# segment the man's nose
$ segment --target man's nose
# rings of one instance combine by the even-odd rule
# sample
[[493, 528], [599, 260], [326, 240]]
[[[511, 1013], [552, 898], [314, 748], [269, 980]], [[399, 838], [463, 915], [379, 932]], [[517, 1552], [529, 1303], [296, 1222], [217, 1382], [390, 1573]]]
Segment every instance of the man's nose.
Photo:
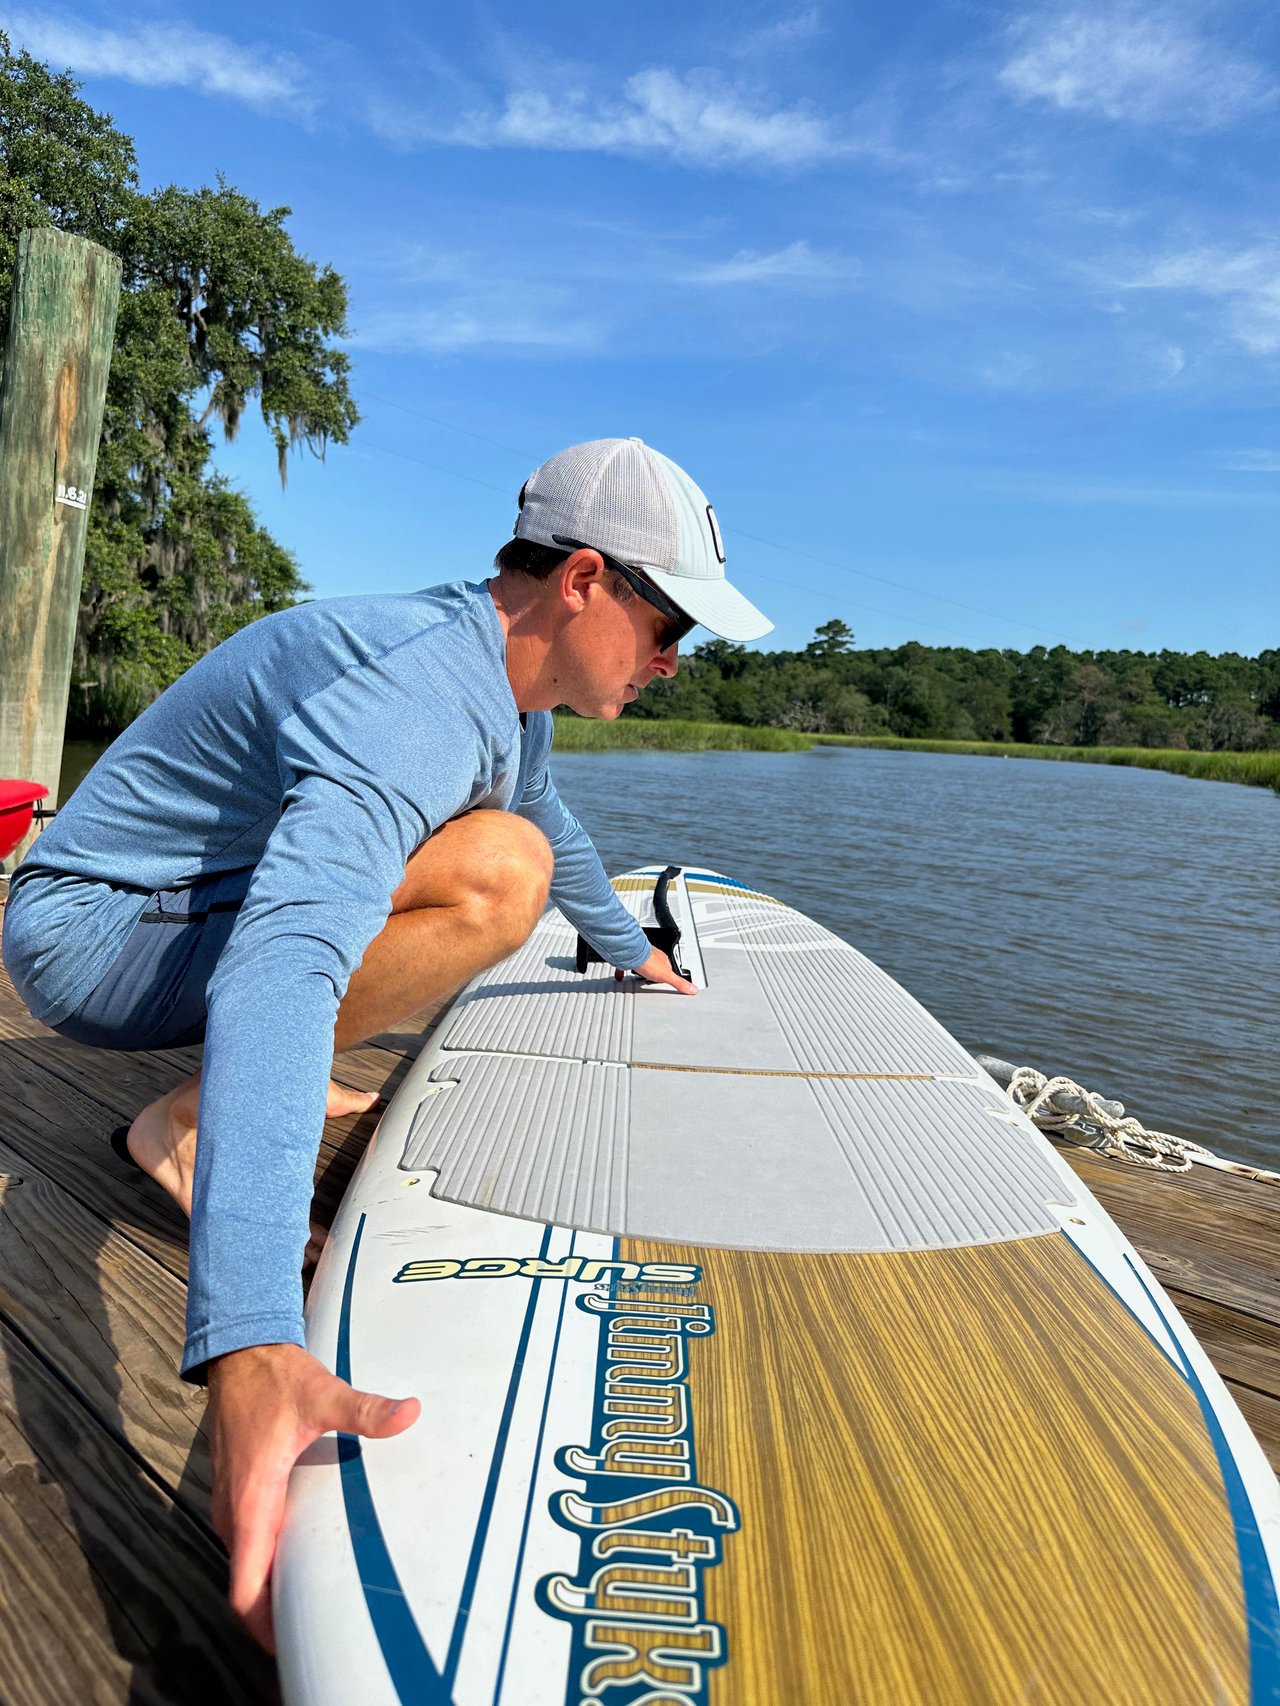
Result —
[[668, 677], [673, 677], [677, 674], [679, 665], [679, 657], [678, 653], [679, 641], [656, 654], [655, 673]]

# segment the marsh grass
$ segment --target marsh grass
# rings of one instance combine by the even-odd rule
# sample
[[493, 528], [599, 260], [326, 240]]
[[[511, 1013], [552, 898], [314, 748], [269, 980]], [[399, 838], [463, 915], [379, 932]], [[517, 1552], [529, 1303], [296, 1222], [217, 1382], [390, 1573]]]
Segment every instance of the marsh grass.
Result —
[[1075, 747], [1011, 743], [915, 740], [890, 737], [821, 735], [813, 737], [818, 743], [900, 750], [966, 754], [975, 756], [1032, 758], [1056, 761], [1097, 763], [1157, 769], [1194, 778], [1270, 787], [1280, 794], [1280, 751], [1248, 752], [1216, 752], [1128, 747]]
[[662, 719], [624, 718], [610, 723], [569, 716], [555, 717], [555, 745], [558, 752], [649, 749], [677, 751], [720, 750], [808, 751], [815, 741], [813, 736], [770, 727], [756, 727]]
[[1270, 787], [1280, 795], [1280, 751], [1252, 752], [1209, 752], [1129, 747], [1074, 747], [1010, 743], [911, 739], [887, 736], [818, 735], [783, 729], [661, 719], [625, 718], [609, 723], [568, 716], [555, 717], [557, 751], [568, 752], [648, 749], [674, 751], [728, 750], [807, 751], [816, 744], [1120, 765], [1157, 769], [1194, 778]]

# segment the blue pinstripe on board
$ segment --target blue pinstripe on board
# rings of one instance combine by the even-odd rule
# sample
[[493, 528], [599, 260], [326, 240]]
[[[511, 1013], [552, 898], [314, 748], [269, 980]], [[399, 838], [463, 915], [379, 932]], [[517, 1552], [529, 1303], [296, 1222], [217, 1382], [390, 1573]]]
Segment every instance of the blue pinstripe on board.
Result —
[[[530, 1283], [530, 1292], [491, 1462], [443, 1674], [446, 1687], [451, 1691], [455, 1680], [498, 1485], [509, 1436], [511, 1423], [542, 1282], [534, 1278]], [[540, 1259], [546, 1259], [553, 1228], [546, 1225], [538, 1253]]]
[[[354, 1557], [367, 1608], [393, 1686], [404, 1706], [452, 1706], [452, 1694], [436, 1667], [405, 1598], [379, 1522], [368, 1479], [361, 1442], [356, 1436], [338, 1435], [338, 1446], [342, 1491]], [[351, 1384], [350, 1319], [356, 1267], [366, 1216], [360, 1215], [344, 1284], [335, 1363], [336, 1375]]]
[[[1192, 1364], [1185, 1358], [1171, 1327], [1170, 1334], [1178, 1351], [1182, 1374], [1194, 1393], [1217, 1456], [1236, 1533], [1249, 1634], [1251, 1686], [1250, 1697], [1255, 1706], [1280, 1701], [1280, 1606], [1276, 1583], [1249, 1495], [1233, 1452], [1215, 1410]], [[1125, 1260], [1156, 1312], [1168, 1327], [1167, 1316], [1136, 1266], [1126, 1252]]]
[[[521, 1576], [537, 1482], [537, 1475], [540, 1462], [566, 1305], [569, 1293], [567, 1285], [561, 1292], [549, 1369], [530, 1475], [529, 1488], [516, 1560], [511, 1594], [493, 1696], [493, 1706], [498, 1706], [505, 1674]], [[577, 1236], [575, 1231], [571, 1236], [568, 1255], [573, 1255]], [[610, 1259], [616, 1256], [617, 1244], [615, 1239], [610, 1252]]]
[[1192, 1364], [1187, 1359], [1168, 1316], [1128, 1253], [1123, 1258], [1166, 1330], [1176, 1356], [1163, 1345], [1079, 1245], [1064, 1232], [1070, 1244], [1192, 1390], [1197, 1402], [1220, 1467], [1234, 1529], [1240, 1563], [1249, 1637], [1252, 1706], [1276, 1706], [1280, 1701], [1280, 1610], [1276, 1582], [1243, 1477], [1216, 1412]]

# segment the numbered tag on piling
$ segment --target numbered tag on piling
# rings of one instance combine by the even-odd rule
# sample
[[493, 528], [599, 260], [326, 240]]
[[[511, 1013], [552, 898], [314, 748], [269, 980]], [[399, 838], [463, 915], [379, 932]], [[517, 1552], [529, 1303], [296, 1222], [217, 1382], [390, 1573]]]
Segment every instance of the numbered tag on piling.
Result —
[[56, 488], [56, 503], [63, 504], [83, 511], [87, 506], [88, 494], [85, 490], [74, 485], [58, 481]]

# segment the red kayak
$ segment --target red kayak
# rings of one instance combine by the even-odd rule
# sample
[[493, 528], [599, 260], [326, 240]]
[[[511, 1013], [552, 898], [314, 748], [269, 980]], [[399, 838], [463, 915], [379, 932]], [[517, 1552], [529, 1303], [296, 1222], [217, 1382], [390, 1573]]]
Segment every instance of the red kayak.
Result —
[[0, 779], [0, 858], [4, 858], [18, 846], [31, 827], [35, 803], [47, 797], [49, 790], [37, 783], [14, 779]]

